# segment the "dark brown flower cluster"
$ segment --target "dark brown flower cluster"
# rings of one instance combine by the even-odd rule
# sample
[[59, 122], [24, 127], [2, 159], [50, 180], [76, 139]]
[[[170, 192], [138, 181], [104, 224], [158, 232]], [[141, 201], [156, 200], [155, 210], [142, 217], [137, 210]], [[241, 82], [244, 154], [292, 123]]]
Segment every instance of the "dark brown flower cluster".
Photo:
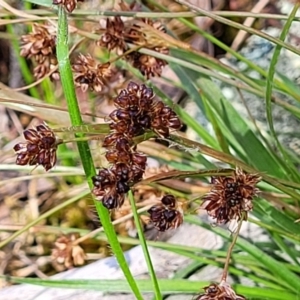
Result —
[[69, 233], [71, 234], [61, 236], [55, 241], [54, 246], [55, 246], [52, 250], [51, 257], [55, 263], [59, 264], [63, 264], [67, 269], [69, 269], [75, 266], [83, 265], [85, 262], [86, 256], [83, 249], [78, 245], [73, 243], [79, 238], [79, 234], [77, 233]]
[[55, 164], [57, 159], [56, 154], [57, 147], [62, 141], [56, 138], [52, 130], [45, 124], [41, 124], [36, 127], [36, 129], [28, 129], [23, 132], [24, 137], [26, 141], [25, 143], [19, 143], [14, 146], [14, 149], [17, 153], [16, 165], [42, 165], [46, 171], [50, 170]]
[[80, 54], [76, 59], [72, 65], [73, 73], [74, 71], [74, 80], [76, 85], [81, 87], [82, 91], [86, 92], [88, 88], [96, 92], [100, 92], [104, 89], [102, 88], [107, 85], [109, 80], [112, 76], [112, 72], [110, 67], [110, 63], [100, 64], [94, 59], [89, 55], [84, 55]]
[[141, 180], [145, 170], [147, 158], [143, 153], [137, 152], [133, 140], [134, 137], [142, 134], [151, 129], [161, 136], [168, 137], [170, 129], [180, 129], [181, 123], [176, 114], [168, 107], [160, 101], [155, 101], [153, 90], [145, 86], [130, 82], [126, 89], [122, 90], [113, 102], [117, 108], [109, 116], [111, 120], [110, 126], [111, 132], [104, 140], [103, 144], [108, 150], [105, 155], [108, 162], [113, 165], [108, 169], [103, 169], [99, 171], [98, 175], [93, 177], [94, 186], [93, 193], [102, 200], [103, 205], [109, 209], [113, 209], [121, 207], [124, 202], [125, 196], [129, 189], [129, 186]]
[[244, 220], [247, 220], [247, 213], [252, 210], [253, 205], [252, 202], [253, 198], [257, 195], [259, 191], [255, 186], [262, 178], [256, 174], [248, 174], [237, 168], [234, 172], [232, 176], [227, 176], [213, 177], [211, 182], [212, 184], [212, 189], [208, 194], [204, 196], [204, 200], [202, 208], [206, 209], [208, 214], [215, 219], [217, 224], [225, 224], [232, 220], [240, 220], [242, 217], [242, 213], [244, 213]]
[[[27, 58], [34, 58], [37, 64], [37, 65], [34, 69], [34, 74], [35, 78], [39, 79], [43, 77], [52, 70], [57, 67], [56, 48], [55, 50], [56, 40], [56, 31], [52, 25], [47, 26], [34, 23], [32, 31], [30, 34], [21, 36], [21, 50], [20, 55]], [[51, 79], [55, 80], [59, 80], [59, 75], [58, 71], [54, 71], [51, 75]]]
[[224, 281], [222, 281], [219, 285], [215, 284], [212, 284], [207, 287], [204, 288], [205, 293], [201, 295], [199, 295], [193, 300], [247, 300], [244, 297], [236, 294], [229, 284]]
[[[129, 49], [128, 43], [143, 47], [164, 54], [169, 54], [169, 48], [161, 44], [161, 39], [156, 37], [155, 32], [160, 32], [165, 33], [166, 31], [163, 25], [158, 21], [153, 21], [147, 18], [138, 18], [133, 21], [131, 20], [124, 21], [118, 16], [111, 18], [107, 18], [105, 32], [97, 43], [99, 46], [107, 48], [110, 51], [116, 51], [117, 55], [121, 55]], [[161, 75], [162, 69], [167, 63], [166, 61], [152, 56], [133, 51], [124, 57], [136, 68], [139, 69], [142, 74], [148, 78]], [[122, 0], [120, 4], [122, 11], [135, 11], [138, 9], [134, 2], [130, 5], [125, 4]], [[145, 31], [145, 26], [146, 26], [152, 30]]]
[[142, 134], [146, 131], [151, 129], [160, 136], [167, 137], [172, 129], [179, 130], [182, 126], [181, 122], [175, 112], [161, 101], [156, 101], [154, 98], [155, 96], [152, 89], [147, 87], [144, 85], [139, 85], [133, 82], [129, 82], [127, 89], [121, 91], [115, 100], [115, 104], [118, 108], [109, 115], [113, 122], [109, 125], [114, 132], [104, 141], [107, 145], [111, 144], [115, 138], [120, 134], [128, 136], [130, 138]]
[[70, 13], [76, 8], [77, 2], [82, 2], [85, 0], [53, 0], [53, 5], [63, 5], [68, 12]]
[[183, 220], [183, 215], [182, 211], [173, 195], [166, 195], [161, 199], [161, 203], [150, 208], [148, 212], [150, 215], [150, 220], [158, 231], [163, 232], [171, 228], [174, 229], [178, 228], [182, 224]]

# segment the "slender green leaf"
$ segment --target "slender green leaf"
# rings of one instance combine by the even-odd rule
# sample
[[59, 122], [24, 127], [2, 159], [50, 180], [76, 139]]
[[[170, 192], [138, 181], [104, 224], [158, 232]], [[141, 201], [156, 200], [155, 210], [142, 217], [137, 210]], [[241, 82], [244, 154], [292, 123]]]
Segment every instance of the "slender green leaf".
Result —
[[[288, 173], [293, 178], [299, 181], [300, 178], [298, 170], [296, 169], [291, 160], [291, 159], [286, 151], [279, 141], [274, 128], [272, 113], [272, 109], [271, 105], [273, 80], [275, 72], [275, 68], [281, 51], [282, 45], [277, 44], [271, 60], [268, 75], [266, 79], [266, 108], [267, 118], [269, 125], [270, 131], [275, 141], [277, 146], [285, 160], [285, 165], [289, 171]], [[292, 25], [293, 19], [297, 12], [299, 7], [299, 3], [296, 3], [291, 13], [290, 12], [290, 17], [287, 21], [284, 27], [280, 36], [280, 40], [284, 40], [288, 33], [290, 26]]]
[[217, 86], [209, 80], [202, 77], [199, 81], [199, 85], [205, 95], [216, 112], [219, 116], [219, 120], [221, 123], [221, 128], [225, 127], [229, 129], [232, 136], [236, 139], [236, 143], [240, 145], [246, 153], [246, 158], [248, 162], [259, 170], [268, 172], [270, 174], [276, 175], [279, 177], [284, 178], [285, 175], [282, 170], [282, 166], [278, 162], [266, 149], [241, 116], [223, 96]]
[[189, 96], [197, 105], [203, 114], [205, 114], [205, 111], [202, 99], [201, 98], [200, 94], [195, 85], [190, 79], [186, 72], [184, 68], [176, 64], [172, 63], [170, 63], [170, 65], [173, 70], [176, 74], [180, 80], [183, 89], [187, 92]]
[[[50, 287], [96, 290], [111, 293], [130, 293], [130, 288], [127, 282], [122, 280], [62, 280], [26, 278], [9, 277], [10, 281], [17, 283], [24, 283]], [[238, 294], [242, 294], [246, 296], [250, 299], [265, 300], [295, 300], [296, 294], [289, 291], [283, 291], [265, 288], [253, 287], [248, 287], [240, 285], [232, 285]], [[159, 285], [162, 292], [168, 294], [172, 293], [173, 294], [180, 293], [191, 294], [202, 293], [202, 288], [209, 285], [209, 282], [199, 281], [192, 281], [175, 279], [167, 280], [169, 279], [159, 280]], [[149, 280], [137, 280], [137, 284], [142, 292], [152, 292], [152, 282]], [[0, 278], [6, 279], [8, 277], [0, 276]]]

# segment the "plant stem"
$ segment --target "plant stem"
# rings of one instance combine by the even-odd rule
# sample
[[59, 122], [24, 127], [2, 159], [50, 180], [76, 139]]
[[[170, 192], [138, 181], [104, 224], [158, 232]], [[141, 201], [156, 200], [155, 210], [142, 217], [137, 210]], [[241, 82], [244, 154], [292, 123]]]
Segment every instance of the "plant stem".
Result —
[[224, 267], [222, 276], [221, 281], [225, 281], [227, 280], [228, 270], [230, 262], [231, 255], [234, 247], [236, 243], [237, 239], [239, 235], [239, 233], [243, 223], [243, 219], [244, 219], [246, 213], [244, 211], [241, 216], [241, 218], [238, 224], [237, 230], [236, 231], [233, 236], [233, 239], [230, 245], [228, 250]]
[[147, 245], [144, 234], [139, 215], [137, 211], [135, 200], [131, 189], [128, 194], [132, 210], [135, 223], [138, 233], [139, 238], [144, 255], [147, 265], [148, 269], [152, 282], [155, 293], [155, 299], [157, 300], [161, 300], [162, 298], [156, 275], [151, 259]]
[[[68, 104], [68, 108], [72, 126], [79, 126], [83, 125], [80, 110], [76, 96], [75, 89], [69, 56], [68, 45], [68, 27], [67, 14], [63, 6], [60, 6], [58, 10], [58, 25], [57, 48], [57, 56], [61, 80], [64, 93]], [[111, 247], [128, 283], [137, 299], [141, 300], [143, 299], [135, 280], [132, 275], [120, 244], [118, 241], [116, 233], [110, 219], [109, 211], [103, 206], [101, 202], [94, 199], [95, 206], [105, 232], [108, 238]], [[92, 177], [96, 174], [90, 150], [87, 141], [78, 141], [77, 144], [81, 160], [87, 179], [91, 191], [93, 187]], [[83, 138], [85, 134], [81, 133], [75, 133], [75, 138]]]

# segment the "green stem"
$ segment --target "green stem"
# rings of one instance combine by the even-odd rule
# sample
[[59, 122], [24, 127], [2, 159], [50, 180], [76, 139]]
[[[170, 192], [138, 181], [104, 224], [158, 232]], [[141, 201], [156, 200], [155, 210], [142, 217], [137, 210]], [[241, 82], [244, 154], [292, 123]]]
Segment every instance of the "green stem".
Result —
[[162, 298], [156, 275], [151, 259], [148, 249], [146, 241], [144, 235], [142, 226], [140, 220], [138, 212], [137, 214], [137, 209], [133, 194], [131, 190], [130, 190], [128, 196], [129, 194], [129, 198], [134, 218], [134, 219], [138, 233], [139, 238], [144, 254], [145, 259], [147, 264], [148, 270], [150, 274], [154, 289], [155, 293], [155, 299], [157, 300], [161, 300]]
[[[72, 125], [73, 126], [79, 126], [83, 124], [78, 103], [76, 96], [75, 89], [69, 56], [68, 41], [68, 28], [67, 15], [63, 7], [61, 5], [58, 11], [58, 25], [57, 48], [57, 56], [61, 80], [64, 93], [67, 101], [69, 113]], [[135, 281], [130, 271], [114, 229], [111, 222], [108, 210], [103, 206], [101, 202], [95, 201], [95, 206], [105, 232], [118, 262], [136, 298], [142, 300], [143, 298]], [[96, 174], [92, 157], [87, 141], [78, 141], [77, 144], [80, 156], [90, 189], [94, 188], [93, 187], [92, 177]], [[81, 133], [77, 133], [74, 137], [81, 138], [85, 136]]]
[[231, 243], [227, 252], [226, 260], [225, 263], [222, 276], [221, 281], [226, 281], [227, 279], [228, 271], [230, 263], [230, 259], [232, 254], [233, 249], [236, 243], [237, 239], [239, 235], [240, 230], [243, 223], [243, 219], [244, 219], [246, 213], [244, 211], [241, 216], [241, 220], [240, 220], [236, 231], [234, 234], [233, 239]]

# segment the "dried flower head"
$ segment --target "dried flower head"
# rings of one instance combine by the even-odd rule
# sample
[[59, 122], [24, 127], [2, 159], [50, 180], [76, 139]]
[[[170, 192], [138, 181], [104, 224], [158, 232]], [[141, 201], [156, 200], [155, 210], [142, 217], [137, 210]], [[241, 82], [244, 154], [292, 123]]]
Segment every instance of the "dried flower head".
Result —
[[[156, 35], [155, 32], [160, 32], [165, 33], [166, 31], [165, 27], [158, 21], [152, 21], [151, 19], [143, 18], [132, 24], [130, 28], [126, 33], [126, 41], [134, 44], [142, 46], [149, 49], [166, 55], [169, 54], [169, 49], [162, 43], [162, 39], [157, 37], [157, 33]], [[162, 70], [165, 65], [167, 65], [167, 61], [153, 56], [140, 53], [135, 51], [136, 52], [129, 53], [126, 58], [135, 68], [139, 69], [141, 73], [149, 79], [150, 77], [161, 76]]]
[[137, 52], [133, 52], [129, 54], [126, 57], [131, 64], [137, 69], [148, 79], [151, 77], [156, 77], [154, 76], [160, 77], [162, 73], [162, 69], [167, 63], [166, 61], [155, 57]]
[[159, 136], [165, 137], [165, 138], [169, 136], [170, 130], [171, 129], [178, 130], [181, 128], [182, 124], [180, 120], [176, 114], [171, 108], [167, 106], [161, 101], [156, 101], [158, 102], [153, 102], [153, 103], [150, 109], [152, 118], [151, 119], [151, 127], [155, 133], [156, 132]]
[[154, 130], [159, 135], [165, 137], [169, 136], [170, 129], [179, 129], [182, 125], [177, 115], [170, 107], [166, 106], [163, 102], [154, 100], [155, 96], [152, 89], [144, 85], [139, 85], [133, 82], [130, 82], [125, 90], [124, 88], [115, 99], [114, 102], [117, 109], [110, 114], [111, 121], [110, 126], [114, 132], [112, 134], [105, 143], [107, 145], [112, 140], [116, 133], [125, 135], [129, 137], [133, 137], [141, 134], [150, 129]]
[[121, 165], [120, 166], [116, 165], [109, 169], [103, 169], [99, 170], [98, 174], [92, 178], [94, 186], [93, 190], [93, 194], [100, 200], [105, 207], [110, 210], [112, 209], [116, 209], [122, 206], [124, 202], [125, 198], [125, 194], [129, 191], [129, 186], [127, 182], [128, 181], [129, 171], [125, 164]]
[[77, 2], [82, 2], [85, 0], [53, 0], [53, 5], [63, 5], [68, 12], [70, 13], [76, 8]]
[[171, 228], [174, 229], [178, 228], [182, 224], [183, 220], [183, 215], [182, 210], [180, 206], [173, 195], [166, 195], [161, 199], [161, 203], [150, 208], [148, 212], [150, 215], [150, 220], [153, 224], [155, 228], [159, 231], [163, 232]]
[[36, 61], [40, 63], [44, 61], [45, 57], [51, 54], [55, 54], [56, 35], [56, 31], [54, 27], [50, 25], [49, 26], [45, 25], [41, 25], [36, 23], [34, 23], [32, 28], [32, 32], [27, 35], [21, 35], [21, 50], [20, 55], [28, 58], [35, 57]]
[[253, 207], [252, 201], [259, 191], [255, 186], [262, 178], [256, 174], [248, 174], [243, 172], [243, 170], [237, 168], [234, 172], [232, 176], [226, 176], [213, 177], [211, 181], [212, 185], [212, 189], [208, 194], [204, 196], [202, 208], [206, 209], [208, 214], [215, 219], [217, 224], [225, 224], [231, 220], [239, 220], [242, 218], [242, 214], [244, 211], [244, 220], [247, 220], [247, 212], [251, 211]]
[[[56, 40], [56, 29], [51, 25], [42, 25], [34, 23], [33, 26], [32, 33], [25, 35], [21, 36], [21, 48], [20, 55], [29, 58], [34, 58], [37, 63], [37, 65], [34, 70], [34, 76], [38, 79], [43, 77], [57, 66], [56, 49], [55, 50]], [[53, 72], [50, 78], [56, 80], [59, 78], [58, 71]]]
[[212, 284], [204, 288], [205, 293], [197, 296], [194, 300], [246, 300], [246, 298], [242, 296], [236, 294], [229, 284], [224, 281], [222, 281], [219, 285], [215, 284]]
[[[124, 21], [118, 16], [112, 18], [108, 18], [106, 21], [105, 32], [97, 43], [97, 45], [107, 48], [110, 51], [114, 50], [119, 55], [121, 55], [129, 49], [128, 43], [144, 47], [163, 54], [168, 54], [169, 50], [168, 48], [159, 36], [159, 33], [165, 33], [166, 29], [161, 22], [146, 18], [127, 19]], [[125, 58], [127, 60], [144, 75], [148, 78], [156, 76], [161, 76], [162, 69], [167, 63], [166, 61], [134, 51], [126, 55]], [[129, 5], [123, 1], [119, 4], [121, 11], [137, 11], [141, 8], [134, 2]]]
[[55, 55], [50, 55], [44, 58], [46, 59], [41, 63], [40, 63], [34, 68], [33, 73], [34, 71], [34, 76], [36, 79], [40, 79], [47, 75], [49, 72], [55, 69], [56, 70], [52, 72], [50, 76], [50, 79], [53, 80], [58, 81], [60, 78], [59, 72], [57, 68], [58, 63], [57, 59]]
[[100, 64], [96, 62], [97, 61], [90, 56], [92, 55], [84, 55], [80, 54], [72, 65], [72, 68], [74, 72], [74, 80], [77, 86], [80, 86], [84, 93], [89, 88], [98, 92], [102, 91], [103, 87], [106, 86], [112, 74], [110, 66], [110, 63]]
[[14, 149], [17, 153], [16, 165], [42, 165], [46, 171], [50, 170], [55, 164], [57, 159], [56, 154], [57, 147], [62, 141], [56, 138], [52, 130], [45, 124], [41, 124], [36, 127], [36, 129], [28, 129], [23, 132], [24, 137], [26, 141], [25, 143], [19, 143], [14, 146]]
[[[161, 101], [154, 101], [155, 96], [152, 89], [144, 85], [139, 85], [131, 81], [125, 89], [121, 90], [118, 96], [114, 99], [114, 103], [117, 108], [108, 116], [111, 120], [110, 124], [111, 133], [105, 137], [103, 144], [108, 150], [105, 155], [106, 159], [112, 166], [108, 169], [102, 169], [93, 179], [94, 186], [93, 193], [103, 204], [106, 208], [111, 209], [119, 208], [123, 205], [125, 198], [125, 194], [129, 191], [129, 187], [142, 179], [147, 163], [147, 158], [143, 153], [136, 151], [136, 146], [132, 138], [145, 132], [152, 129], [160, 135], [165, 137], [169, 135], [169, 128], [179, 128], [181, 123], [176, 114]], [[153, 214], [154, 222], [160, 227], [161, 231], [166, 230], [171, 227], [175, 228], [181, 224], [182, 220], [182, 215], [176, 210], [175, 203], [173, 208], [163, 200], [162, 204], [165, 211], [160, 216], [160, 220], [155, 219], [158, 213]], [[151, 212], [155, 212], [156, 208], [152, 208]]]
[[55, 241], [51, 256], [54, 261], [59, 264], [63, 264], [67, 269], [71, 268], [74, 266], [84, 265], [86, 256], [84, 252], [84, 251], [79, 245], [73, 244], [74, 241], [79, 238], [79, 234], [77, 233], [69, 233], [71, 234], [61, 236]]
[[117, 16], [113, 18], [107, 18], [106, 23], [106, 27], [105, 32], [97, 43], [99, 46], [107, 48], [110, 51], [115, 50], [118, 55], [120, 55], [124, 53], [128, 48], [127, 44], [125, 41], [125, 25], [120, 16]]

